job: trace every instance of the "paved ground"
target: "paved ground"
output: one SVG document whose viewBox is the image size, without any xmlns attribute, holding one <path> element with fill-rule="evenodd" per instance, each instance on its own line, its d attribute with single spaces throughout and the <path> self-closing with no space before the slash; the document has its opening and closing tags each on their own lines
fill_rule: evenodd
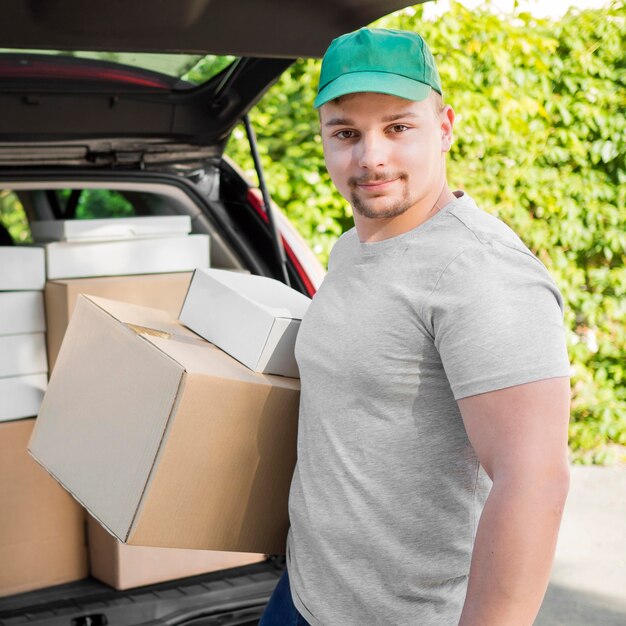
<svg viewBox="0 0 626 626">
<path fill-rule="evenodd" d="M 603 468 L 574 466 L 572 472 L 570 492 L 564 515 L 551 582 L 535 626 L 626 626 L 626 467 Z"/>
</svg>

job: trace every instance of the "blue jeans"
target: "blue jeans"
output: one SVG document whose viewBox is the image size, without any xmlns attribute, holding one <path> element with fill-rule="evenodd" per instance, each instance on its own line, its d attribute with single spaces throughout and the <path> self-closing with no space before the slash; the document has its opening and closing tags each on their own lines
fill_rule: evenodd
<svg viewBox="0 0 626 626">
<path fill-rule="evenodd" d="M 292 600 L 289 579 L 287 569 L 285 568 L 259 622 L 259 626 L 310 626 L 308 623 L 297 610 Z"/>
</svg>

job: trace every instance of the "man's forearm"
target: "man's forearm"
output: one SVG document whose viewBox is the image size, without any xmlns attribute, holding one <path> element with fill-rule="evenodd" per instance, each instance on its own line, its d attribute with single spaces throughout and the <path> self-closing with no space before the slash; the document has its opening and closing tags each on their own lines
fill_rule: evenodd
<svg viewBox="0 0 626 626">
<path fill-rule="evenodd" d="M 527 475 L 523 479 L 495 481 L 480 520 L 474 549 L 466 598 L 459 626 L 529 626 L 533 623 L 545 593 L 554 556 L 558 532 L 569 483 L 567 471 L 561 471 L 551 479 L 537 475 L 531 480 Z"/>
</svg>

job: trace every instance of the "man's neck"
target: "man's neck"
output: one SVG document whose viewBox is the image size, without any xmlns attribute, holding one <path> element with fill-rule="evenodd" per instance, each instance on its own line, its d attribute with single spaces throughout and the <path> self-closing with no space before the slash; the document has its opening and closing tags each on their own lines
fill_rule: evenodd
<svg viewBox="0 0 626 626">
<path fill-rule="evenodd" d="M 363 243 L 368 243 L 385 240 L 402 234 L 417 227 L 432 217 L 442 208 L 457 198 L 445 183 L 437 196 L 424 198 L 421 202 L 417 203 L 399 216 L 388 218 L 367 218 L 355 212 L 354 217 L 355 225 L 359 240 Z"/>
</svg>

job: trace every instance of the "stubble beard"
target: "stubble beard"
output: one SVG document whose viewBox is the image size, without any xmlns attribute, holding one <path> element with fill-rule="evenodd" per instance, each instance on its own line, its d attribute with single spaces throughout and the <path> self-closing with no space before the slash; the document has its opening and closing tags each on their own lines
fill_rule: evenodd
<svg viewBox="0 0 626 626">
<path fill-rule="evenodd" d="M 397 217 L 407 211 L 413 204 L 409 195 L 407 182 L 408 176 L 404 173 L 390 175 L 383 173 L 374 177 L 360 178 L 352 178 L 348 181 L 351 191 L 350 198 L 350 202 L 354 211 L 366 218 L 373 219 L 381 219 Z M 358 184 L 368 183 L 394 179 L 398 178 L 404 183 L 402 196 L 394 201 L 389 205 L 382 208 L 375 209 L 375 203 L 377 199 L 384 195 L 376 196 L 366 199 L 364 199 L 358 195 Z"/>
</svg>

